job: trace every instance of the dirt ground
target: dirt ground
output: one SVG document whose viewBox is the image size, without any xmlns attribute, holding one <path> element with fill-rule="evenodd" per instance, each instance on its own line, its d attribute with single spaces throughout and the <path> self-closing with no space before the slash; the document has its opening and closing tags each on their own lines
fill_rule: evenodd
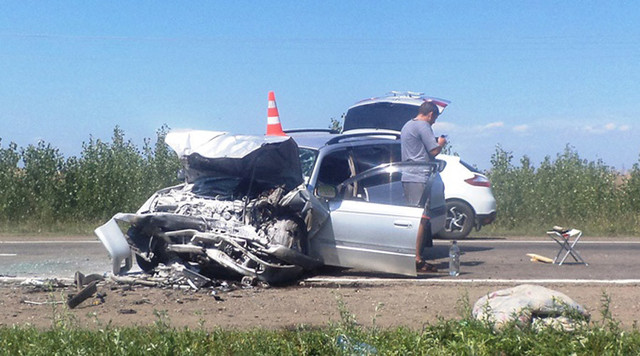
<svg viewBox="0 0 640 356">
<path fill-rule="evenodd" d="M 91 297 L 72 310 L 66 306 L 67 295 L 78 292 L 74 286 L 58 287 L 51 289 L 16 283 L 0 283 L 0 326 L 24 325 L 28 324 L 45 328 L 51 326 L 55 320 L 69 321 L 80 327 L 96 328 L 105 326 L 109 323 L 114 326 L 150 325 L 162 320 L 175 327 L 204 328 L 218 327 L 244 329 L 262 327 L 274 329 L 287 328 L 303 325 L 317 327 L 340 322 L 340 310 L 353 314 L 359 323 L 368 326 L 393 327 L 404 326 L 419 330 L 423 325 L 436 323 L 439 317 L 459 319 L 466 300 L 472 306 L 478 298 L 490 292 L 515 285 L 417 283 L 410 281 L 336 285 L 331 283 L 304 282 L 288 287 L 263 287 L 243 288 L 239 285 L 231 285 L 228 291 L 222 288 L 194 291 L 117 284 L 113 282 L 100 282 L 97 290 L 104 298 Z M 609 307 L 615 320 L 619 320 L 624 328 L 632 328 L 640 318 L 640 285 L 586 285 L 556 284 L 544 286 L 566 294 L 587 309 L 595 321 L 602 320 L 603 293 L 610 297 Z"/>
</svg>

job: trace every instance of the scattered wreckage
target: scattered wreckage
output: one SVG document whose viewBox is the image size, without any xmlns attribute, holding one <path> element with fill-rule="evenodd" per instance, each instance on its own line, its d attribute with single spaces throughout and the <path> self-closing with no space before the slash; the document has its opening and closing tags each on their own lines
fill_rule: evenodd
<svg viewBox="0 0 640 356">
<path fill-rule="evenodd" d="M 95 231 L 113 259 L 113 275 L 125 273 L 132 267 L 131 250 L 142 272 L 150 272 L 160 265 L 168 266 L 179 265 L 183 273 L 191 273 L 189 281 L 202 280 L 207 276 L 226 277 L 247 277 L 271 283 L 281 283 L 294 280 L 304 271 L 317 267 L 321 262 L 308 256 L 308 237 L 314 233 L 327 217 L 316 198 L 309 194 L 303 182 L 296 143 L 289 137 L 276 137 L 236 136 L 221 132 L 199 131 L 178 131 L 167 134 L 166 142 L 180 155 L 184 168 L 185 183 L 160 190 L 151 196 L 136 213 L 119 213 Z M 118 222 L 130 225 L 126 234 L 122 233 Z"/>
</svg>

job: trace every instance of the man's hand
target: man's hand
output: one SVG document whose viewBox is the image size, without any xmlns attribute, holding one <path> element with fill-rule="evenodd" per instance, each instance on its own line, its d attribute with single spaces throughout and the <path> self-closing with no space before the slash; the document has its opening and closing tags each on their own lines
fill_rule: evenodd
<svg viewBox="0 0 640 356">
<path fill-rule="evenodd" d="M 444 147 L 447 143 L 447 140 L 445 136 L 443 135 L 439 137 L 438 136 L 437 142 L 440 147 Z"/>
</svg>

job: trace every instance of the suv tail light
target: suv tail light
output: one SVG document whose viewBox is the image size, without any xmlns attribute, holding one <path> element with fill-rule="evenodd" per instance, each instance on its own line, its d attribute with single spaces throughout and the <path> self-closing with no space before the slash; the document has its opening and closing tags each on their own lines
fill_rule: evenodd
<svg viewBox="0 0 640 356">
<path fill-rule="evenodd" d="M 465 182 L 473 186 L 487 187 L 491 187 L 491 184 L 488 178 L 476 174 L 471 178 L 465 180 Z"/>
</svg>

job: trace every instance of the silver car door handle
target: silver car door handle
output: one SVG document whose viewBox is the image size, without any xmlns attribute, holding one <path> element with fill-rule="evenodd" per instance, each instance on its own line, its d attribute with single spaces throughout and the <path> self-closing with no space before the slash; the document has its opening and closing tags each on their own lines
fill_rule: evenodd
<svg viewBox="0 0 640 356">
<path fill-rule="evenodd" d="M 411 222 L 410 221 L 402 220 L 398 220 L 394 221 L 394 227 L 405 228 L 411 228 L 412 226 Z"/>
</svg>

